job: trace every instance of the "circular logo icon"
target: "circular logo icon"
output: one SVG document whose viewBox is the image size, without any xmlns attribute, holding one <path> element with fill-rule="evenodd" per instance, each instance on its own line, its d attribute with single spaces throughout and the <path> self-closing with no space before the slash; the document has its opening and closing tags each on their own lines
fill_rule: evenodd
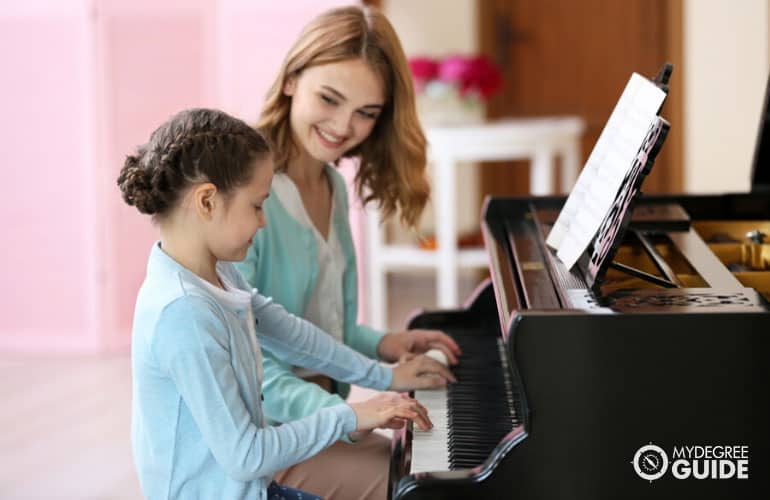
<svg viewBox="0 0 770 500">
<path fill-rule="evenodd" d="M 663 449 L 650 443 L 651 444 L 643 446 L 635 453 L 632 463 L 637 474 L 643 479 L 651 481 L 656 480 L 663 476 L 667 470 L 668 466 L 668 459 L 667 455 Z"/>
</svg>

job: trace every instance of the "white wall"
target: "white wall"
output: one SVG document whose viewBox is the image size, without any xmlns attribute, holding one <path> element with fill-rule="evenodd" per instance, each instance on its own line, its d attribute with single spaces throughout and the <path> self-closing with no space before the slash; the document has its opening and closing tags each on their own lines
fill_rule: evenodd
<svg viewBox="0 0 770 500">
<path fill-rule="evenodd" d="M 476 31 L 477 0 L 384 0 L 383 9 L 399 35 L 407 55 L 442 55 L 458 52 L 464 53 L 478 51 L 478 43 Z"/>
<path fill-rule="evenodd" d="M 478 46 L 476 27 L 476 0 L 384 0 L 383 10 L 390 20 L 399 36 L 407 57 L 418 56 L 439 57 L 456 53 L 468 54 L 477 52 Z M 458 228 L 461 233 L 477 228 L 479 219 L 479 178 L 476 166 L 469 163 L 458 168 Z M 422 236 L 432 233 L 434 226 L 432 205 L 429 205 L 422 218 L 421 231 Z M 410 238 L 405 232 L 396 230 L 394 236 L 397 241 Z"/>
<path fill-rule="evenodd" d="M 757 129 L 764 89 L 767 82 L 769 58 L 768 22 L 770 14 L 767 0 L 684 0 L 684 115 L 685 122 L 684 181 L 685 191 L 693 192 L 748 191 L 750 183 L 751 162 L 757 135 Z"/>
</svg>

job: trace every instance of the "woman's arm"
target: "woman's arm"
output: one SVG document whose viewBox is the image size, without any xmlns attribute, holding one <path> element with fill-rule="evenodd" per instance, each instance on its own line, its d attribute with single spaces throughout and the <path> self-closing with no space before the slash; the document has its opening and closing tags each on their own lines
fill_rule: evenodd
<svg viewBox="0 0 770 500">
<path fill-rule="evenodd" d="M 332 406 L 346 402 L 338 394 L 331 394 L 315 384 L 304 380 L 296 375 L 288 364 L 278 359 L 269 351 L 263 349 L 263 392 L 264 396 L 263 411 L 269 419 L 280 422 L 287 422 L 307 416 L 323 408 Z"/>
<path fill-rule="evenodd" d="M 351 330 L 346 333 L 346 344 L 357 351 L 371 358 L 379 359 L 377 348 L 381 341 L 385 333 L 362 324 L 353 324 Z M 355 312 L 352 317 L 355 318 Z"/>
</svg>

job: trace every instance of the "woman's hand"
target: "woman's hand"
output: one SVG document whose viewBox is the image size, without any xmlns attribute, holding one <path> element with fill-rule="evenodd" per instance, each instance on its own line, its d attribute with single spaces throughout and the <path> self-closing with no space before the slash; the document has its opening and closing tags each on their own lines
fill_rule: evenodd
<svg viewBox="0 0 770 500">
<path fill-rule="evenodd" d="M 382 337 L 377 347 L 377 353 L 380 359 L 389 362 L 395 362 L 407 354 L 421 354 L 431 349 L 439 349 L 445 354 L 451 365 L 458 364 L 457 356 L 463 354 L 454 340 L 443 332 L 436 330 L 415 329 L 396 333 L 389 333 Z"/>
<path fill-rule="evenodd" d="M 455 377 L 447 367 L 439 362 L 424 355 L 418 355 L 406 354 L 402 359 L 399 365 L 393 368 L 393 377 L 390 390 L 399 391 L 406 391 L 416 389 L 428 389 L 444 387 L 449 382 L 456 382 Z"/>
<path fill-rule="evenodd" d="M 433 426 L 428 416 L 428 411 L 416 400 L 405 394 L 387 393 L 382 393 L 366 401 L 350 404 L 356 415 L 357 423 L 355 434 L 360 435 L 364 432 L 377 428 L 386 428 L 397 429 L 403 427 L 406 421 L 411 420 L 422 430 L 429 430 Z"/>
</svg>

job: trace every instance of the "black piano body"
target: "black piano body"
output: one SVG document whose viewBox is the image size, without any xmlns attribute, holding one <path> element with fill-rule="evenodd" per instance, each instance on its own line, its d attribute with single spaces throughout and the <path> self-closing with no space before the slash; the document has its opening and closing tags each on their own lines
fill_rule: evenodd
<svg viewBox="0 0 770 500">
<path fill-rule="evenodd" d="M 545 247 L 542 217 L 554 212 L 564 200 L 559 198 L 488 199 L 484 222 L 485 239 L 492 259 L 492 282 L 485 283 L 463 310 L 426 312 L 412 319 L 409 328 L 435 328 L 477 336 L 503 336 L 515 388 L 518 420 L 485 461 L 475 468 L 408 475 L 411 429 L 395 439 L 391 474 L 393 499 L 504 498 L 529 499 L 662 498 L 767 498 L 770 493 L 769 462 L 770 452 L 770 404 L 766 398 L 770 372 L 770 270 L 731 273 L 718 258 L 709 262 L 720 269 L 700 270 L 708 277 L 735 273 L 756 286 L 676 288 L 621 288 L 606 297 L 612 304 L 596 304 L 597 311 L 565 307 L 560 302 L 560 278 L 554 269 L 559 264 Z M 749 479 L 677 479 L 668 474 L 652 482 L 639 478 L 632 464 L 636 450 L 651 442 L 668 451 L 683 446 L 748 446 Z M 770 195 L 756 193 L 716 196 L 688 196 L 647 198 L 637 206 L 636 213 L 655 205 L 682 207 L 693 219 L 687 232 L 696 232 L 701 222 L 711 229 L 721 226 L 727 233 L 731 225 L 770 227 Z M 631 261 L 643 254 L 634 240 L 617 255 Z M 639 224 L 649 234 L 656 233 L 648 220 Z M 615 276 L 607 275 L 626 284 L 635 278 Z M 579 271 L 573 270 L 570 277 L 579 280 Z"/>
</svg>

